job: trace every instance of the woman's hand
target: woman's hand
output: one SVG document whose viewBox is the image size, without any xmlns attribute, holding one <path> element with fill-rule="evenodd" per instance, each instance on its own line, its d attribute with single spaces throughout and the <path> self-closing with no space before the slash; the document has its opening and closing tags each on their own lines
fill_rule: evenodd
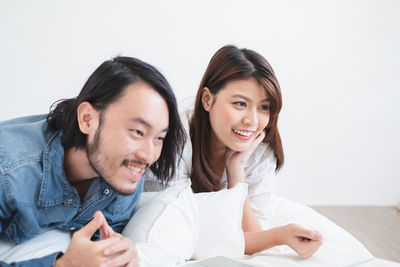
<svg viewBox="0 0 400 267">
<path fill-rule="evenodd" d="M 237 183 L 245 181 L 245 177 L 244 168 L 248 160 L 255 150 L 265 137 L 265 131 L 263 130 L 253 141 L 249 148 L 246 151 L 240 152 L 227 149 L 225 153 L 225 162 L 228 180 L 228 188 L 234 187 Z"/>
<path fill-rule="evenodd" d="M 323 238 L 321 234 L 317 231 L 309 230 L 299 225 L 295 224 L 289 224 L 281 227 L 281 235 L 282 239 L 281 244 L 286 244 L 291 248 L 302 258 L 308 258 L 316 252 L 320 247 L 323 243 Z"/>
</svg>

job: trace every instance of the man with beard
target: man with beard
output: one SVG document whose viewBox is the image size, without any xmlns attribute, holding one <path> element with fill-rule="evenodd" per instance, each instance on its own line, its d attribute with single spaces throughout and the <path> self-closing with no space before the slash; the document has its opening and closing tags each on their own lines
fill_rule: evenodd
<svg viewBox="0 0 400 267">
<path fill-rule="evenodd" d="M 119 234 L 132 216 L 143 188 L 142 174 L 148 169 L 166 183 L 174 175 L 177 155 L 181 153 L 185 138 L 184 130 L 179 119 L 175 97 L 166 79 L 152 66 L 135 58 L 117 57 L 102 64 L 90 77 L 77 97 L 58 102 L 49 114 L 13 119 L 0 123 L 0 240 L 18 244 L 28 240 L 49 229 L 62 229 L 66 231 L 74 231 L 71 242 L 65 253 L 58 252 L 44 257 L 10 264 L 14 266 L 138 266 L 137 251 L 129 239 L 123 237 Z M 6 263 L 0 262 L 0 266 L 10 266 Z"/>
</svg>

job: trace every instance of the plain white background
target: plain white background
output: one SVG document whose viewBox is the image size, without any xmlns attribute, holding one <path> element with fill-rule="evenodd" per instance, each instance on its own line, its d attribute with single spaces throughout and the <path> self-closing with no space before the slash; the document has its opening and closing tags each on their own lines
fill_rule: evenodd
<svg viewBox="0 0 400 267">
<path fill-rule="evenodd" d="M 284 104 L 279 123 L 286 157 L 285 165 L 278 176 L 278 191 L 281 195 L 306 204 L 355 205 L 396 205 L 400 197 L 400 81 L 400 2 L 395 0 L 321 1 L 156 1 L 42 1 L 0 0 L 0 121 L 14 117 L 48 112 L 50 104 L 59 99 L 76 96 L 91 73 L 104 61 L 118 55 L 137 57 L 154 65 L 166 76 L 175 90 L 181 111 L 192 102 L 201 78 L 213 53 L 226 43 L 252 49 L 262 54 L 274 68 L 282 89 Z"/>
</svg>

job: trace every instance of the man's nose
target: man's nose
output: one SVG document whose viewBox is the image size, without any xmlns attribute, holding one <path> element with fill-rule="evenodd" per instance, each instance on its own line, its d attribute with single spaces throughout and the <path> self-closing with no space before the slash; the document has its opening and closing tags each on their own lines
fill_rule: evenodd
<svg viewBox="0 0 400 267">
<path fill-rule="evenodd" d="M 154 147 L 153 140 L 144 140 L 140 147 L 137 151 L 137 153 L 136 157 L 140 160 L 146 163 L 151 164 L 153 157 L 154 151 Z"/>
</svg>

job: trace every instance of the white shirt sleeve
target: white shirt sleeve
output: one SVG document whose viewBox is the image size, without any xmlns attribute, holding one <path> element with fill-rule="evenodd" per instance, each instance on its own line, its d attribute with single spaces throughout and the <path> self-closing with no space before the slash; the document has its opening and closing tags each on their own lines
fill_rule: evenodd
<svg viewBox="0 0 400 267">
<path fill-rule="evenodd" d="M 276 186 L 276 176 L 275 172 L 276 164 L 276 158 L 273 152 L 266 143 L 261 143 L 259 146 L 250 158 L 245 168 L 246 178 L 246 182 L 248 185 L 248 196 L 252 209 L 262 225 L 265 225 L 271 217 L 270 202 L 271 198 Z"/>
</svg>

